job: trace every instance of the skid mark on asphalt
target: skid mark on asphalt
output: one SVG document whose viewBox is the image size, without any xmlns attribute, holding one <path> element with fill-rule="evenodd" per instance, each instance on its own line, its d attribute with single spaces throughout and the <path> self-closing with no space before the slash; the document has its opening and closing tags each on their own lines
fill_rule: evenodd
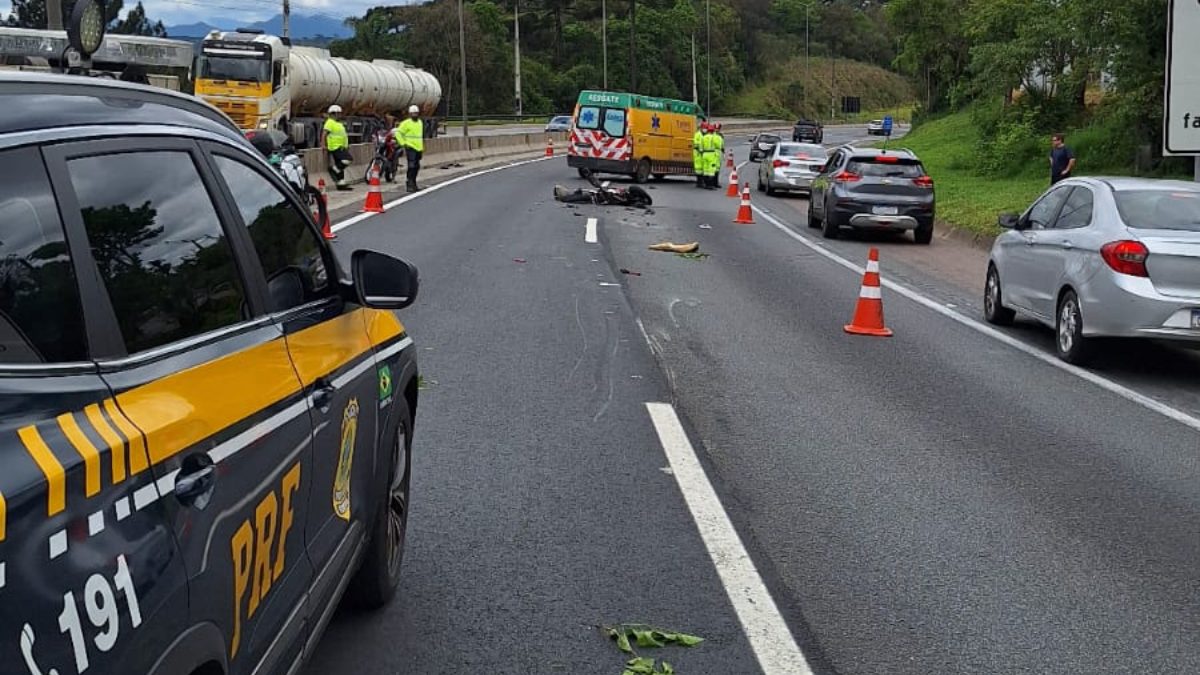
<svg viewBox="0 0 1200 675">
<path fill-rule="evenodd" d="M 928 309 L 1062 371 L 1075 376 L 1122 398 L 1200 432 L 1200 419 L 1093 372 L 1061 361 L 1058 357 L 1047 353 L 1018 339 L 975 320 L 906 286 L 887 279 L 882 279 L 882 286 Z M 782 233 L 839 265 L 858 274 L 864 274 L 864 268 L 839 255 L 796 231 L 785 223 L 759 207 L 752 206 L 753 210 Z"/>
<path fill-rule="evenodd" d="M 652 402 L 645 404 L 670 465 L 670 472 L 675 478 L 728 597 L 735 611 L 764 675 L 811 675 L 812 671 L 740 539 L 697 457 L 672 405 Z"/>
</svg>

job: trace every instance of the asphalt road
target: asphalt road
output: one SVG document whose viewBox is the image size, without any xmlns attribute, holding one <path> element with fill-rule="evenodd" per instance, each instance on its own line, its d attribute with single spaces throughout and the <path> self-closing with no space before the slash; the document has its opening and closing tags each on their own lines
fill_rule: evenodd
<svg viewBox="0 0 1200 675">
<path fill-rule="evenodd" d="M 732 225 L 736 201 L 678 180 L 652 186 L 653 213 L 592 206 L 569 208 L 550 199 L 552 184 L 580 185 L 560 158 L 449 185 L 340 232 L 340 250 L 371 246 L 413 260 L 422 270 L 422 297 L 402 318 L 418 342 L 426 381 L 416 427 L 413 508 L 401 595 L 380 614 L 338 613 L 307 673 L 620 673 L 623 659 L 596 626 L 639 620 L 703 635 L 705 644 L 664 654 L 681 674 L 762 672 L 673 475 L 643 403 L 671 402 L 761 577 L 814 671 L 846 673 L 1200 673 L 1200 420 L 1200 362 L 1193 352 L 1162 345 L 1116 346 L 1101 360 L 1099 385 L 1053 363 L 1048 334 L 1027 324 L 1004 332 L 1021 350 L 978 328 L 979 252 L 939 238 L 928 248 L 892 239 L 827 242 L 803 226 L 804 198 L 755 198 L 756 225 Z M 853 338 L 841 330 L 853 312 L 867 246 L 881 248 L 883 276 L 927 300 L 923 304 L 890 288 L 882 294 L 893 339 Z M 646 250 L 660 240 L 698 241 L 708 258 L 692 259 Z M 588 217 L 597 218 L 598 244 L 585 242 Z M 855 132 L 830 130 L 827 143 L 845 143 Z M 1187 424 L 1165 417 L 1156 405 L 1181 410 Z"/>
<path fill-rule="evenodd" d="M 544 130 L 545 124 L 470 124 L 469 131 L 470 136 L 491 136 L 521 134 L 540 132 Z M 451 120 L 452 124 L 445 125 L 443 135 L 453 137 L 462 137 L 463 129 L 460 122 Z M 715 118 L 717 122 L 771 123 L 771 120 L 738 119 L 731 118 L 727 119 Z"/>
</svg>

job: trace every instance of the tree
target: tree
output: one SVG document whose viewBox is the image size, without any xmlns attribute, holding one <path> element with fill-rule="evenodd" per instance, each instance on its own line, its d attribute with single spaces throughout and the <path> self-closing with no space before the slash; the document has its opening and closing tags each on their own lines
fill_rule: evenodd
<svg viewBox="0 0 1200 675">
<path fill-rule="evenodd" d="M 141 0 L 127 13 L 124 19 L 116 20 L 114 19 L 109 31 L 116 34 L 122 34 L 161 37 L 166 37 L 167 33 L 162 21 L 152 22 L 147 16 Z M 120 0 L 114 2 L 118 7 L 122 4 Z"/>
</svg>

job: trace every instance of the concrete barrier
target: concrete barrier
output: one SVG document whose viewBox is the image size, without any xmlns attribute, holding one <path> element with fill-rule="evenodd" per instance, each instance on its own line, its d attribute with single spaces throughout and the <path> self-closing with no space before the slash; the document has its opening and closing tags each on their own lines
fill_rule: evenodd
<svg viewBox="0 0 1200 675">
<path fill-rule="evenodd" d="M 469 137 L 442 137 L 425 140 L 424 164 L 484 159 L 501 156 L 545 151 L 547 139 L 553 139 L 556 155 L 566 155 L 568 134 L 561 132 L 550 133 L 533 132 L 527 133 Z M 351 182 L 362 181 L 362 173 L 374 156 L 374 145 L 369 143 L 349 146 L 354 163 L 348 170 L 347 179 Z M 323 151 L 314 149 L 300 151 L 313 184 L 321 177 L 327 177 L 328 155 Z M 739 133 L 784 128 L 788 123 L 782 122 L 765 125 L 761 122 L 730 122 L 723 125 L 723 131 Z"/>
</svg>

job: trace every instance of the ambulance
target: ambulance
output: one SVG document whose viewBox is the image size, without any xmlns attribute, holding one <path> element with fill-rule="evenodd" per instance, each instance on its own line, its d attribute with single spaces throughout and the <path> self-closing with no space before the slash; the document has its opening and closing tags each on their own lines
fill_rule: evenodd
<svg viewBox="0 0 1200 675">
<path fill-rule="evenodd" d="M 693 176 L 692 140 L 699 122 L 704 114 L 699 106 L 691 102 L 633 94 L 602 91 L 582 91 L 579 96 L 574 112 L 568 151 L 568 165 L 577 169 L 583 176 L 586 172 L 630 175 L 640 184 L 652 177 L 661 179 L 668 175 Z"/>
</svg>

